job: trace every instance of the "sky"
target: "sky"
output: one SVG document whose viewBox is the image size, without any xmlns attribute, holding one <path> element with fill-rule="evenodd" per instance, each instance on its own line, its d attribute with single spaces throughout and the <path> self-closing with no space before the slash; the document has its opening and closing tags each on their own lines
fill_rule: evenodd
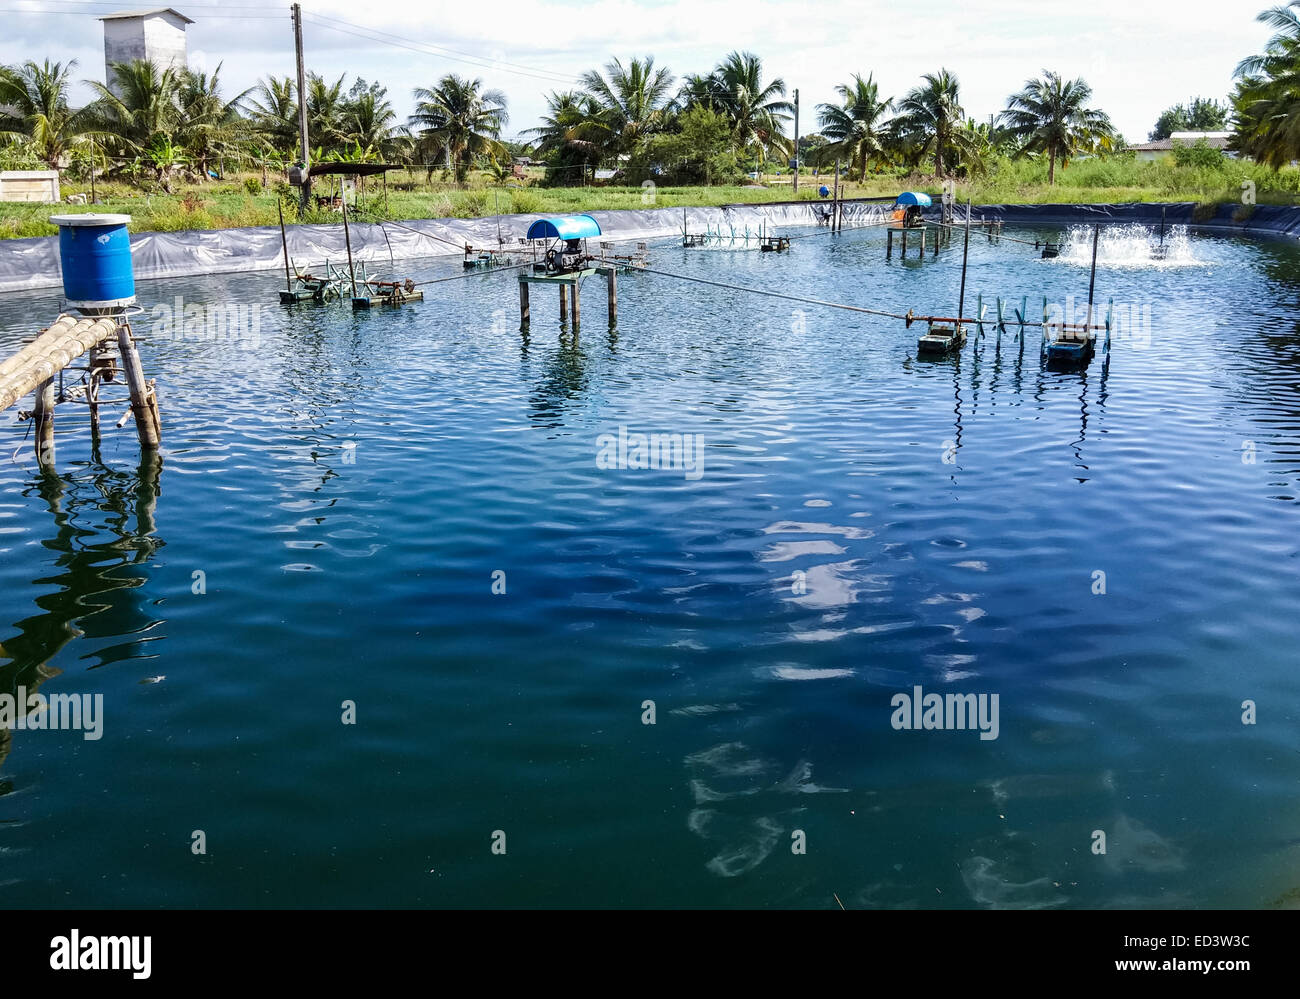
<svg viewBox="0 0 1300 999">
<path fill-rule="evenodd" d="M 934 0 L 922 6 L 869 0 L 609 0 L 492 0 L 486 3 L 430 3 L 425 0 L 309 0 L 303 4 L 306 65 L 330 79 L 360 76 L 387 86 L 393 106 L 403 117 L 411 110 L 411 88 L 431 85 L 448 72 L 475 77 L 507 94 L 510 120 L 503 137 L 512 138 L 537 125 L 549 91 L 569 89 L 585 70 L 602 67 L 612 58 L 652 55 L 676 75 L 707 72 L 733 49 L 761 55 L 766 73 L 801 91 L 801 134 L 816 130 L 816 104 L 836 100 L 835 85 L 873 73 L 883 96 L 900 97 L 927 73 L 944 67 L 957 75 L 967 115 L 984 121 L 1004 107 L 1008 96 L 1045 69 L 1086 80 L 1094 89 L 1093 106 L 1105 110 L 1130 142 L 1144 141 L 1162 109 L 1197 96 L 1224 99 L 1232 88 L 1232 70 L 1241 58 L 1261 50 L 1271 31 L 1254 19 L 1257 12 L 1282 0 L 1049 0 Z M 190 67 L 210 70 L 222 63 L 221 79 L 231 95 L 267 76 L 294 73 L 293 37 L 288 4 L 204 0 L 174 7 L 196 22 L 187 29 Z M 0 61 L 10 64 L 28 59 L 77 60 L 76 78 L 104 80 L 102 28 L 97 16 L 126 9 L 149 9 L 148 4 L 81 3 L 70 0 L 0 0 L 4 26 Z M 90 89 L 79 85 L 73 93 L 75 105 L 89 99 Z"/>
</svg>

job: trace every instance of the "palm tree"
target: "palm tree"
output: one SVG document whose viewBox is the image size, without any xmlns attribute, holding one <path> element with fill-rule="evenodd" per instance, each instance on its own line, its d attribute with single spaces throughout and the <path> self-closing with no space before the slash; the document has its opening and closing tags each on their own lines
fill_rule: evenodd
<svg viewBox="0 0 1300 999">
<path fill-rule="evenodd" d="M 1264 53 L 1244 58 L 1233 72 L 1238 77 L 1262 74 L 1268 70 L 1270 59 L 1277 57 L 1294 57 L 1300 48 L 1300 16 L 1295 12 L 1295 8 L 1300 8 L 1300 0 L 1293 0 L 1288 4 L 1263 11 L 1256 16 L 1257 21 L 1275 29 L 1275 33 L 1265 46 Z"/>
<path fill-rule="evenodd" d="M 712 74 L 690 74 L 683 77 L 676 97 L 673 103 L 673 110 L 680 113 L 687 111 L 694 107 L 703 107 L 710 110 L 716 110 L 720 100 L 720 87 L 718 79 Z"/>
<path fill-rule="evenodd" d="M 209 163 L 214 159 L 238 154 L 248 130 L 248 123 L 239 112 L 240 104 L 250 91 L 246 90 L 228 100 L 221 96 L 220 63 L 211 74 L 187 70 L 181 85 L 179 98 L 182 114 L 177 134 L 185 153 L 197 166 L 202 176 L 207 177 Z"/>
<path fill-rule="evenodd" d="M 69 108 L 68 93 L 76 60 L 66 63 L 51 63 L 47 58 L 41 66 L 30 60 L 15 68 L 0 67 L 0 136 L 10 139 L 24 139 L 30 142 L 36 154 L 52 169 L 60 169 L 70 149 L 90 129 L 86 116 Z"/>
<path fill-rule="evenodd" d="M 309 136 L 313 145 L 320 145 L 328 151 L 338 151 L 343 145 L 344 120 L 347 100 L 343 92 L 344 74 L 330 85 L 318 73 L 309 73 L 307 81 L 307 112 Z"/>
<path fill-rule="evenodd" d="M 599 105 L 599 122 L 608 138 L 608 153 L 614 155 L 634 151 L 648 137 L 664 129 L 668 118 L 667 107 L 673 76 L 665 66 L 655 70 L 653 56 L 642 59 L 632 58 L 626 68 L 617 57 L 607 64 L 604 75 L 597 71 L 589 71 L 580 78 L 580 84 Z"/>
<path fill-rule="evenodd" d="M 1300 0 L 1294 0 L 1285 6 L 1272 8 L 1259 14 L 1257 20 L 1276 29 L 1276 33 L 1268 42 L 1263 53 L 1243 60 L 1236 69 L 1238 84 L 1232 98 L 1235 114 L 1233 148 L 1277 169 L 1300 157 L 1300 16 L 1296 13 Z"/>
<path fill-rule="evenodd" d="M 835 90 L 843 99 L 843 105 L 818 104 L 818 119 L 822 134 L 831 141 L 823 155 L 843 158 L 858 165 L 860 182 L 865 180 L 868 159 L 882 154 L 886 132 L 880 119 L 892 108 L 892 99 L 879 100 L 877 85 L 870 74 L 865 81 L 856 73 L 852 85 L 838 85 Z"/>
<path fill-rule="evenodd" d="M 268 76 L 266 80 L 262 80 L 250 91 L 255 97 L 246 101 L 253 128 L 264 137 L 278 155 L 292 158 L 297 148 L 299 139 L 298 107 L 295 92 L 295 84 L 291 79 Z"/>
<path fill-rule="evenodd" d="M 930 153 L 934 157 L 936 177 L 946 178 L 945 163 L 951 163 L 960 153 L 966 138 L 961 134 L 965 115 L 959 99 L 959 84 L 955 76 L 943 68 L 938 73 L 924 74 L 924 83 L 911 91 L 896 105 L 899 113 L 894 121 L 896 141 L 913 148 L 917 163 Z"/>
<path fill-rule="evenodd" d="M 760 162 L 772 151 L 789 152 L 793 146 L 783 133 L 783 125 L 789 120 L 794 106 L 783 98 L 787 88 L 780 77 L 765 85 L 762 81 L 762 63 L 759 57 L 751 53 L 732 52 L 714 71 L 720 109 L 731 121 L 736 148 L 742 152 L 752 152 Z"/>
<path fill-rule="evenodd" d="M 416 109 L 409 119 L 411 129 L 417 133 L 426 153 L 444 150 L 454 168 L 457 182 L 463 186 L 474 157 L 479 155 L 505 152 L 499 138 L 501 131 L 508 120 L 505 95 L 499 90 L 480 91 L 481 81 L 464 79 L 454 74 L 448 74 L 434 88 L 415 88 Z"/>
<path fill-rule="evenodd" d="M 1028 80 L 1023 90 L 1011 96 L 1006 109 L 999 116 L 999 120 L 1018 141 L 1020 153 L 1035 151 L 1049 157 L 1049 185 L 1054 184 L 1056 162 L 1067 164 L 1072 155 L 1112 143 L 1115 130 L 1108 116 L 1100 110 L 1087 107 L 1093 91 L 1083 79 L 1065 80 L 1053 72 L 1045 70 L 1042 78 Z"/>
<path fill-rule="evenodd" d="M 967 119 L 962 129 L 963 141 L 957 144 L 960 151 L 957 161 L 953 164 L 954 172 L 961 176 L 983 175 L 988 172 L 990 161 L 997 147 L 996 139 L 1000 133 L 988 122 L 978 122 L 974 119 Z"/>
<path fill-rule="evenodd" d="M 86 81 L 98 97 L 86 110 L 102 130 L 117 137 L 117 144 L 132 152 L 140 152 L 156 144 L 172 141 L 182 121 L 181 92 L 184 85 L 184 71 L 170 66 L 162 67 L 148 60 L 140 59 L 112 65 L 116 93 L 97 81 Z"/>
<path fill-rule="evenodd" d="M 604 150 L 609 143 L 611 134 L 600 104 L 594 96 L 581 91 L 553 92 L 547 96 L 547 113 L 541 117 L 542 126 L 524 131 L 524 135 L 538 139 L 535 152 L 538 157 L 554 156 L 553 166 L 561 170 L 576 168 L 585 172 L 600 162 Z M 565 176 L 566 182 L 573 178 Z"/>
<path fill-rule="evenodd" d="M 395 140 L 399 134 L 395 113 L 390 104 L 384 97 L 373 91 L 365 91 L 350 106 L 342 118 L 341 129 L 343 142 L 360 150 L 362 160 L 386 159 L 395 149 Z"/>
</svg>

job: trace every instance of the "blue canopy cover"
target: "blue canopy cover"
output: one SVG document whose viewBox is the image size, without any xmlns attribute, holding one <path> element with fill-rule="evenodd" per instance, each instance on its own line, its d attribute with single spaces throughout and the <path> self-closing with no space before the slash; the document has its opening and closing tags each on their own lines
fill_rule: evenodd
<svg viewBox="0 0 1300 999">
<path fill-rule="evenodd" d="M 589 214 L 580 214 L 541 219 L 532 223 L 527 231 L 527 239 L 560 238 L 566 239 L 587 238 L 601 235 L 600 224 Z"/>
</svg>

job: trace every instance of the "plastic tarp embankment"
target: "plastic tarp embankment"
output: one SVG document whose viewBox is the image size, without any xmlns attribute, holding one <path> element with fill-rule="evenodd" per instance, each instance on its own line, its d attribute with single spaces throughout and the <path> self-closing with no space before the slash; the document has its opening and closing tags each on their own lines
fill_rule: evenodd
<svg viewBox="0 0 1300 999">
<path fill-rule="evenodd" d="M 1159 225 L 1163 207 L 1166 224 L 1240 235 L 1300 238 L 1300 207 L 1222 203 L 1210 212 L 1192 203 L 1136 203 L 1109 205 L 1048 204 L 975 206 L 973 215 L 1014 224 L 1056 226 L 1097 222 Z M 462 255 L 467 244 L 476 250 L 521 247 L 530 223 L 548 216 L 531 214 L 468 219 L 421 220 L 383 224 L 353 223 L 350 228 L 353 259 L 387 273 L 391 258 L 396 278 L 408 277 L 398 261 L 429 257 Z M 136 280 L 253 271 L 284 271 L 279 227 L 135 234 L 130 238 Z M 827 217 L 829 202 L 807 202 L 698 208 L 655 208 L 590 212 L 600 224 L 603 241 L 651 240 L 707 230 L 757 233 L 760 224 L 779 227 L 812 226 Z M 0 240 L 0 291 L 58 287 L 62 283 L 57 237 Z M 287 226 L 288 251 L 294 266 L 306 273 L 327 261 L 342 265 L 347 255 L 342 224 Z M 850 219 L 880 211 L 880 206 L 846 202 Z M 929 209 L 926 216 L 935 218 L 938 209 Z"/>
<path fill-rule="evenodd" d="M 285 269 L 279 226 L 237 229 L 133 234 L 131 238 L 133 268 L 137 281 L 182 276 Z M 407 276 L 398 261 L 427 257 L 463 255 L 466 244 L 478 251 L 500 247 L 521 248 L 530 223 L 549 216 L 530 214 L 494 216 L 476 219 L 417 220 L 379 225 L 351 221 L 349 232 L 354 262 L 365 262 L 373 274 L 377 266 L 387 273 L 391 258 L 399 278 Z M 591 212 L 601 226 L 601 240 L 622 241 L 657 239 L 682 234 L 684 224 L 691 232 L 728 226 L 756 231 L 761 222 L 781 226 L 815 225 L 826 206 L 810 202 L 800 204 L 711 208 L 614 210 Z M 0 291 L 58 287 L 62 283 L 57 236 L 0 241 Z M 342 222 L 335 224 L 287 226 L 287 241 L 291 264 L 304 274 L 328 262 L 346 265 L 347 251 Z"/>
</svg>

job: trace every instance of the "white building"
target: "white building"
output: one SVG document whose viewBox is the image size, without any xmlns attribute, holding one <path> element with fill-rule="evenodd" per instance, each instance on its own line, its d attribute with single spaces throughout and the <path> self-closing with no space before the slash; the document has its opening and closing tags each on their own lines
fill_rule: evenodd
<svg viewBox="0 0 1300 999">
<path fill-rule="evenodd" d="M 186 25 L 195 22 L 171 8 L 117 12 L 100 18 L 103 23 L 106 81 L 111 91 L 116 92 L 112 68 L 114 64 L 141 59 L 149 60 L 163 68 L 171 66 L 180 70 L 187 66 Z"/>
<path fill-rule="evenodd" d="M 1130 146 L 1129 149 L 1135 152 L 1138 161 L 1153 161 L 1171 153 L 1175 145 L 1191 146 L 1203 139 L 1210 148 L 1219 150 L 1235 157 L 1227 148 L 1232 133 L 1227 131 L 1207 132 L 1175 131 L 1167 139 Z"/>
</svg>

